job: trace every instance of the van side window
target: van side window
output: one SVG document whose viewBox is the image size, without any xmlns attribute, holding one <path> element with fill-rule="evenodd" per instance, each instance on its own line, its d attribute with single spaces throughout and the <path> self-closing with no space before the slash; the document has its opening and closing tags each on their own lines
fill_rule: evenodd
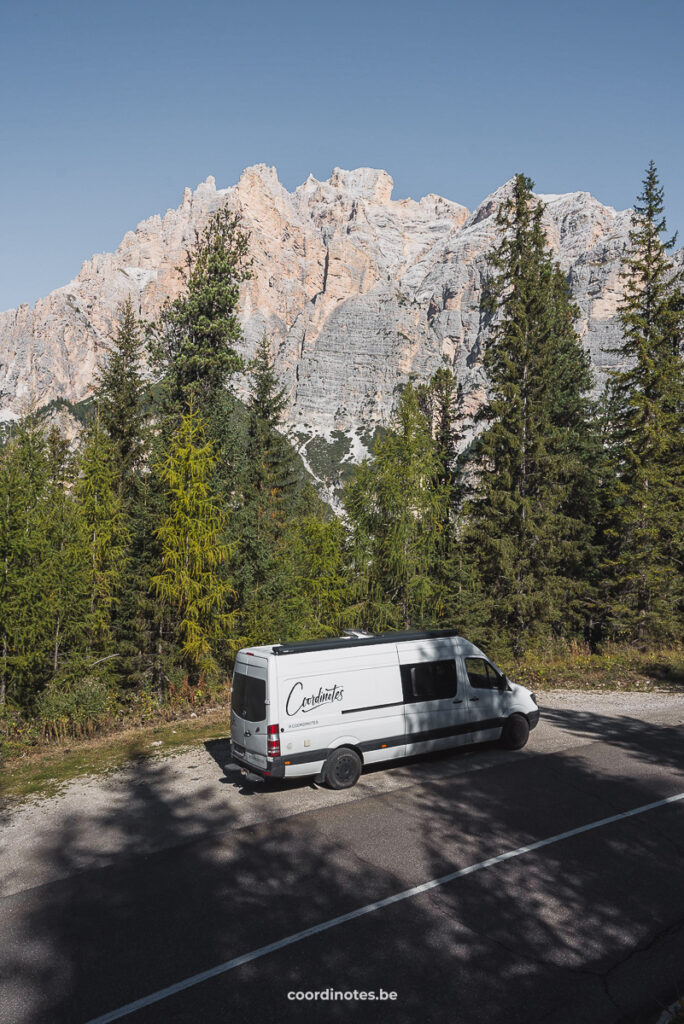
<svg viewBox="0 0 684 1024">
<path fill-rule="evenodd" d="M 501 678 L 493 667 L 484 658 L 465 658 L 466 669 L 471 687 L 476 688 L 481 688 L 492 689 L 501 687 Z"/>
<path fill-rule="evenodd" d="M 401 676 L 404 701 L 408 703 L 451 698 L 455 696 L 457 691 L 456 660 L 450 659 L 411 664 L 401 666 Z"/>
</svg>

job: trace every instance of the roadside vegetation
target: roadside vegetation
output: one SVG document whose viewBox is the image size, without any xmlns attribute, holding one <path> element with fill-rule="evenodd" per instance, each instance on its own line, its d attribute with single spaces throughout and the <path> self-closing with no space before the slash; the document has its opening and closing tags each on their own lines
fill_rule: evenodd
<svg viewBox="0 0 684 1024">
<path fill-rule="evenodd" d="M 607 644 L 598 649 L 591 649 L 588 645 L 575 642 L 568 644 L 548 644 L 545 648 L 527 651 L 520 660 L 501 665 L 516 682 L 540 692 L 557 689 L 570 690 L 590 690 L 596 692 L 625 691 L 652 692 L 656 691 L 684 693 L 684 647 L 665 646 L 641 650 L 637 647 L 623 644 Z"/>
<path fill-rule="evenodd" d="M 501 242 L 488 256 L 490 272 L 481 314 L 488 331 L 483 358 L 489 382 L 487 401 L 472 423 L 459 382 L 446 364 L 428 382 L 409 381 L 398 397 L 393 422 L 374 439 L 372 456 L 346 473 L 340 489 L 344 515 L 336 517 L 314 488 L 282 427 L 288 397 L 274 369 L 276 339 L 263 338 L 248 365 L 237 353 L 239 286 L 253 274 L 248 241 L 238 218 L 225 209 L 215 214 L 180 268 L 186 287 L 153 324 L 140 322 L 130 299 L 126 301 L 77 444 L 72 447 L 35 412 L 12 427 L 0 448 L 0 750 L 7 772 L 26 751 L 88 744 L 125 727 L 164 728 L 163 721 L 227 705 L 234 652 L 245 645 L 337 635 L 345 628 L 384 630 L 454 627 L 485 649 L 516 679 L 537 687 L 647 688 L 683 686 L 681 638 L 684 634 L 684 281 L 667 256 L 662 188 L 651 163 L 639 197 L 623 267 L 627 290 L 620 312 L 622 339 L 604 394 L 594 401 L 591 367 L 578 335 L 568 282 L 549 251 L 532 181 L 520 174 L 498 214 Z M 236 399 L 235 384 L 241 377 L 248 387 L 245 405 Z"/>
<path fill-rule="evenodd" d="M 67 744 L 55 742 L 27 746 L 6 761 L 0 779 L 0 804 L 21 800 L 30 797 L 48 797 L 56 794 L 64 784 L 78 778 L 107 774 L 133 762 L 174 753 L 213 740 L 226 738 L 229 734 L 228 708 L 206 708 L 194 717 L 134 726 L 118 723 L 116 731 L 71 741 Z"/>
</svg>

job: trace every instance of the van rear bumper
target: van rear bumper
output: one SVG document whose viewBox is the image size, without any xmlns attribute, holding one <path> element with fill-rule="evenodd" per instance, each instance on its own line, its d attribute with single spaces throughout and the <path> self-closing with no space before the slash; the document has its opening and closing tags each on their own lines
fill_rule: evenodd
<svg viewBox="0 0 684 1024">
<path fill-rule="evenodd" d="M 255 766 L 243 758 L 233 752 L 231 759 L 238 767 L 263 778 L 284 778 L 285 774 L 284 758 L 277 758 L 269 760 L 267 769 L 265 769 Z"/>
</svg>

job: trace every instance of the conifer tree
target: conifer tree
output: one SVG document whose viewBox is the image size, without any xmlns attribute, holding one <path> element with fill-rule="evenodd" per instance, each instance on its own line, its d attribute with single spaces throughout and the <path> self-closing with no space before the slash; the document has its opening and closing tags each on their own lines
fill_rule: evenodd
<svg viewBox="0 0 684 1024">
<path fill-rule="evenodd" d="M 157 534 L 161 547 L 162 571 L 152 578 L 152 587 L 173 615 L 179 639 L 180 656 L 191 684 L 196 684 L 202 676 L 212 675 L 217 669 L 217 654 L 225 643 L 231 622 L 227 609 L 233 589 L 220 570 L 229 553 L 223 541 L 224 518 L 210 486 L 215 456 L 205 434 L 205 427 L 199 414 L 192 404 L 174 434 L 160 470 L 161 479 L 168 497 L 168 513 L 158 527 Z"/>
<path fill-rule="evenodd" d="M 439 482 L 440 464 L 428 422 L 420 410 L 415 389 L 409 383 L 403 391 L 390 429 L 376 442 L 373 462 L 366 460 L 356 467 L 345 488 L 344 503 L 352 534 L 351 555 L 357 581 L 354 607 L 358 624 L 372 629 L 401 628 L 434 624 L 439 619 L 442 600 L 436 569 L 449 489 Z"/>
<path fill-rule="evenodd" d="M 42 688 L 66 669 L 85 647 L 89 629 L 88 604 L 89 571 L 88 550 L 84 521 L 68 492 L 72 482 L 67 448 L 53 432 L 48 436 L 36 415 L 27 417 L 16 426 L 0 458 L 0 500 L 4 509 L 0 531 L 0 557 L 2 561 L 2 577 L 0 581 L 0 618 L 1 670 L 0 689 L 21 707 L 30 709 Z"/>
<path fill-rule="evenodd" d="M 463 396 L 462 387 L 451 369 L 446 365 L 438 368 L 428 382 L 417 389 L 419 403 L 430 425 L 436 446 L 436 453 L 439 461 L 438 482 L 444 486 L 449 485 L 452 491 L 451 508 L 457 504 L 457 463 L 461 438 L 459 429 Z"/>
<path fill-rule="evenodd" d="M 42 512 L 44 516 L 43 557 L 39 567 L 36 588 L 42 589 L 42 598 L 36 607 L 50 636 L 49 663 L 51 680 L 57 679 L 62 674 L 68 675 L 74 663 L 81 662 L 83 653 L 87 651 L 96 619 L 90 614 L 92 590 L 92 565 L 87 525 L 80 506 L 59 482 L 54 482 L 48 487 Z"/>
<path fill-rule="evenodd" d="M 239 541 L 236 557 L 236 580 L 240 596 L 242 630 L 246 643 L 266 640 L 275 630 L 278 635 L 290 631 L 283 615 L 287 605 L 286 597 L 292 593 L 295 569 L 289 542 L 290 524 L 299 523 L 317 504 L 315 497 L 309 493 L 295 452 L 280 430 L 286 402 L 286 391 L 279 385 L 268 340 L 263 336 L 250 366 L 250 389 L 243 469 L 238 482 L 240 500 L 234 523 L 235 536 Z"/>
<path fill-rule="evenodd" d="M 488 425 L 471 450 L 471 463 L 478 477 L 477 492 L 468 507 L 467 542 L 478 565 L 482 588 L 489 598 L 491 620 L 506 634 L 515 651 L 520 652 L 530 638 L 552 630 L 561 634 L 576 631 L 586 617 L 591 598 L 583 560 L 592 540 L 591 511 L 594 506 L 593 485 L 581 465 L 595 435 L 587 393 L 592 381 L 588 361 L 573 326 L 578 313 L 571 303 L 568 286 L 549 254 L 542 225 L 543 205 L 534 201 L 531 180 L 520 174 L 515 177 L 511 197 L 502 204 L 496 221 L 505 233 L 502 242 L 488 257 L 494 271 L 484 307 L 493 324 L 483 360 L 490 382 L 489 400 L 478 417 Z"/>
<path fill-rule="evenodd" d="M 100 370 L 95 396 L 100 412 L 100 421 L 113 446 L 117 493 L 122 499 L 129 539 L 118 589 L 118 598 L 112 610 L 112 631 L 118 656 L 116 664 L 121 686 L 140 686 L 151 680 L 161 699 L 163 691 L 163 654 L 168 646 L 164 640 L 164 610 L 150 592 L 150 577 L 159 571 L 160 549 L 154 532 L 163 513 L 164 500 L 157 477 L 151 471 L 161 439 L 151 426 L 152 394 L 143 374 L 142 361 L 144 347 L 143 326 L 136 316 L 129 297 L 120 307 L 118 328 L 106 363 Z"/>
<path fill-rule="evenodd" d="M 280 597 L 284 612 L 283 633 L 290 639 L 303 639 L 339 635 L 344 627 L 348 614 L 350 580 L 346 562 L 346 531 L 340 519 L 333 514 L 324 515 L 321 510 L 316 510 L 302 518 L 291 518 L 286 535 L 284 552 L 290 555 L 292 564 L 288 588 Z"/>
<path fill-rule="evenodd" d="M 160 701 L 163 697 L 176 649 L 169 611 L 156 597 L 149 581 L 161 568 L 161 546 L 156 530 L 168 511 L 169 498 L 159 472 L 164 456 L 161 438 L 155 435 L 149 440 L 148 468 L 135 477 L 135 496 L 128 517 L 130 542 L 115 613 L 114 626 L 116 649 L 119 654 L 116 664 L 126 687 L 151 684 Z"/>
<path fill-rule="evenodd" d="M 683 557 L 684 517 L 684 362 L 681 355 L 684 336 L 683 274 L 675 271 L 666 254 L 676 240 L 665 241 L 664 193 L 655 166 L 650 162 L 634 212 L 628 247 L 622 262 L 626 289 L 619 315 L 623 334 L 622 346 L 615 350 L 624 365 L 612 373 L 608 388 L 607 413 L 613 487 L 611 507 L 607 518 L 608 558 L 607 567 L 612 583 L 608 596 L 610 626 L 614 636 L 645 642 L 681 636 L 684 613 Z"/>
<path fill-rule="evenodd" d="M 8 697 L 20 705 L 27 705 L 45 678 L 46 653 L 49 643 L 49 636 L 41 616 L 43 595 L 39 585 L 39 569 L 45 553 L 43 503 L 48 484 L 48 465 L 45 453 L 46 441 L 44 432 L 33 415 L 14 426 L 7 442 L 0 450 L 0 500 L 3 506 L 0 521 L 0 557 L 2 561 L 2 577 L 0 581 L 0 637 L 2 659 L 0 693 L 3 704 Z"/>
<path fill-rule="evenodd" d="M 117 467 L 117 455 L 120 451 L 105 433 L 98 413 L 87 431 L 80 461 L 80 474 L 75 487 L 75 495 L 80 505 L 89 540 L 91 567 L 90 598 L 90 620 L 94 650 L 105 650 L 113 639 L 112 619 L 125 577 L 130 537 L 127 514 L 117 486 L 121 480 L 121 461 Z M 139 443 L 137 438 L 131 438 L 134 445 Z"/>
<path fill-rule="evenodd" d="M 243 364 L 234 347 L 243 335 L 238 316 L 239 287 L 251 275 L 247 236 L 240 226 L 240 217 L 224 207 L 215 213 L 187 255 L 185 267 L 179 268 L 185 284 L 183 293 L 164 307 L 150 342 L 152 359 L 165 384 L 167 408 L 172 412 L 187 412 L 192 405 L 208 423 L 222 403 L 226 386 L 232 374 L 241 369 Z"/>
<path fill-rule="evenodd" d="M 29 524 L 25 518 L 27 509 L 35 500 L 29 491 L 27 478 L 22 469 L 16 437 L 11 434 L 6 443 L 0 447 L 0 685 L 0 704 L 4 705 L 14 688 L 16 693 L 16 662 L 18 642 L 18 620 L 22 599 L 22 572 L 28 555 L 26 548 L 31 539 L 28 532 Z"/>
<path fill-rule="evenodd" d="M 462 442 L 463 390 L 452 370 L 446 365 L 439 368 L 428 382 L 418 388 L 419 402 L 432 428 L 438 464 L 437 484 L 445 489 L 446 497 L 444 504 L 438 557 L 435 566 L 435 579 L 443 596 L 440 602 L 439 622 L 458 627 L 464 634 L 480 636 L 484 644 L 487 615 L 480 588 L 477 567 L 462 541 L 463 525 L 462 507 L 468 490 L 464 469 L 468 455 L 459 451 Z"/>
<path fill-rule="evenodd" d="M 130 296 L 120 306 L 118 328 L 107 359 L 97 378 L 95 395 L 102 427 L 113 444 L 118 476 L 117 489 L 128 502 L 135 491 L 135 478 L 142 468 L 148 455 L 146 416 L 147 390 L 142 373 L 142 355 L 143 343 L 141 326 L 135 315 Z"/>
</svg>

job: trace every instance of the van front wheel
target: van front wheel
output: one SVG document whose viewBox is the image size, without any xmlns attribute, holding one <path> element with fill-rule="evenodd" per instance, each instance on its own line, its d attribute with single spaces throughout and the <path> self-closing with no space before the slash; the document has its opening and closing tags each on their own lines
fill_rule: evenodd
<svg viewBox="0 0 684 1024">
<path fill-rule="evenodd" d="M 513 714 L 505 722 L 500 742 L 505 749 L 512 750 L 518 750 L 525 746 L 528 739 L 530 730 L 528 721 L 523 714 Z"/>
<path fill-rule="evenodd" d="M 333 790 L 339 790 L 352 787 L 358 780 L 361 773 L 362 765 L 360 757 L 353 749 L 346 747 L 341 747 L 334 750 L 329 756 L 324 767 L 324 776 L 326 784 Z"/>
</svg>

